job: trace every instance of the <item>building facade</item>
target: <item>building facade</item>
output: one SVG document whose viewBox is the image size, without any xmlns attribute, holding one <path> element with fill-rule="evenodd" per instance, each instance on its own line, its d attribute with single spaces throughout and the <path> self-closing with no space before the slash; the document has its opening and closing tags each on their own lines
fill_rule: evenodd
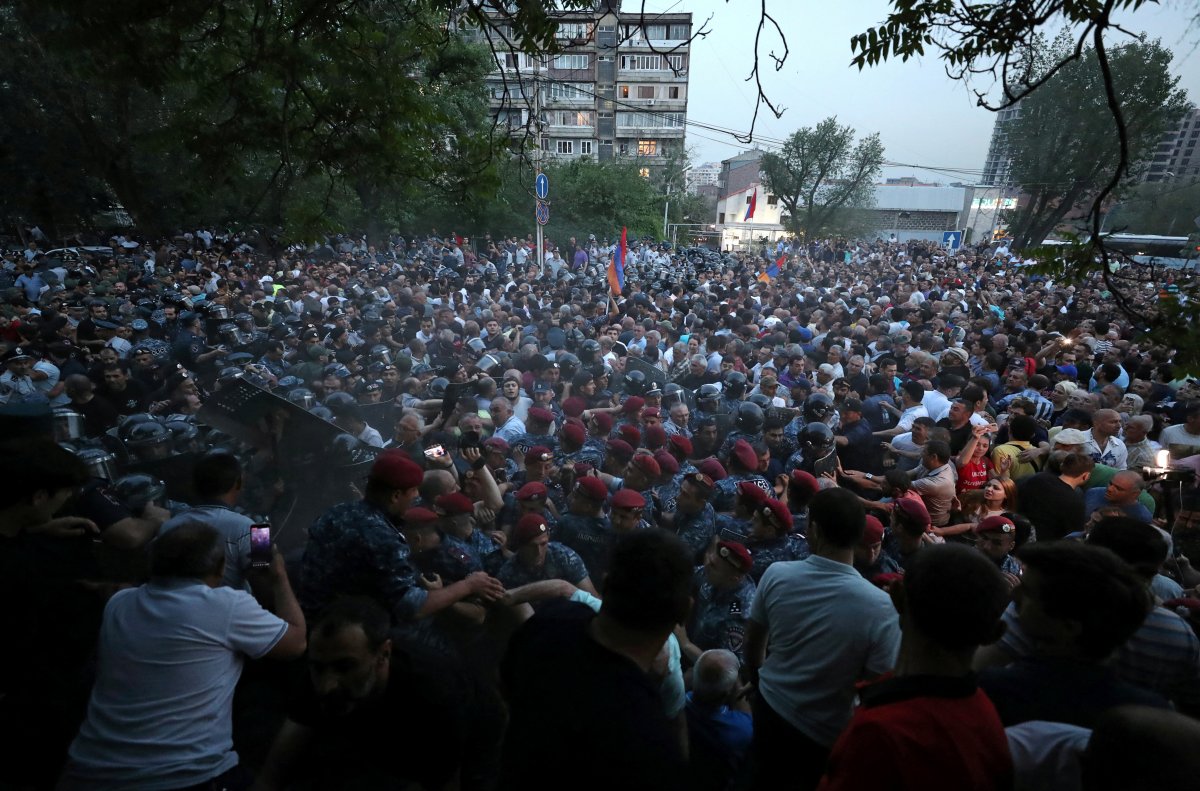
<svg viewBox="0 0 1200 791">
<path fill-rule="evenodd" d="M 722 161 L 717 186 L 716 227 L 720 234 L 722 249 L 732 251 L 747 251 L 789 235 L 783 224 L 784 216 L 783 207 L 775 195 L 769 193 L 762 180 L 761 161 L 764 151 L 753 149 Z"/>
<path fill-rule="evenodd" d="M 700 194 L 700 187 L 716 187 L 719 183 L 721 172 L 721 163 L 705 163 L 692 166 L 687 175 L 687 187 L 690 192 Z"/>
<path fill-rule="evenodd" d="M 997 112 L 992 135 L 980 182 L 981 186 L 1012 187 L 1011 164 L 1011 155 L 1008 137 L 1012 122 L 1020 117 L 1020 104 Z"/>
<path fill-rule="evenodd" d="M 1143 173 L 1143 180 L 1149 182 L 1194 181 L 1200 179 L 1200 108 L 1192 107 L 1182 118 L 1176 127 L 1163 135 Z"/>
<path fill-rule="evenodd" d="M 665 164 L 671 154 L 682 156 L 685 140 L 692 14 L 683 12 L 642 16 L 638 3 L 624 13 L 620 0 L 598 0 L 591 9 L 557 13 L 559 54 L 542 59 L 502 50 L 502 42 L 492 42 L 497 49 L 497 68 L 488 78 L 491 112 L 517 137 L 533 134 L 546 160 L 588 158 L 600 161 L 618 160 L 636 163 L 643 175 Z"/>
</svg>

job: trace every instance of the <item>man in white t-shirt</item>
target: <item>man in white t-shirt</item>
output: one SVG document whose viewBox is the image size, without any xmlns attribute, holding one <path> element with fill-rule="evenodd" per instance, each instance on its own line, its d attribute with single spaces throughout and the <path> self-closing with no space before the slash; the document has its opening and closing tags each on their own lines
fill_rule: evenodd
<svg viewBox="0 0 1200 791">
<path fill-rule="evenodd" d="M 1184 458 L 1200 453 L 1200 402 L 1193 402 L 1184 411 L 1184 423 L 1169 426 L 1163 429 L 1159 438 L 1159 444 L 1164 448 L 1170 451 L 1173 459 Z"/>
<path fill-rule="evenodd" d="M 281 555 L 276 553 L 266 573 L 276 615 L 265 610 L 250 594 L 222 585 L 226 555 L 223 538 L 212 526 L 196 523 L 175 528 L 152 544 L 150 583 L 118 592 L 109 600 L 104 612 L 98 644 L 96 676 L 85 720 L 69 751 L 69 762 L 58 787 L 64 791 L 137 788 L 146 791 L 186 788 L 211 783 L 215 789 L 235 781 L 239 759 L 232 742 L 232 700 L 245 657 L 295 658 L 306 650 L 306 621 L 291 589 Z"/>
</svg>

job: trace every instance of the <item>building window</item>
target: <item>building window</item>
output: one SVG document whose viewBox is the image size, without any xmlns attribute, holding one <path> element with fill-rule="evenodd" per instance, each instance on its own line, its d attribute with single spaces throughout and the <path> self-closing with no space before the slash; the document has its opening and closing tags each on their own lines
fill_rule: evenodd
<svg viewBox="0 0 1200 791">
<path fill-rule="evenodd" d="M 590 127 L 594 125 L 593 113 L 590 111 L 554 111 L 551 122 L 553 126 L 576 127 Z"/>
<path fill-rule="evenodd" d="M 685 116 L 681 113 L 633 112 L 617 112 L 617 125 L 624 127 L 668 129 L 683 129 Z"/>
<path fill-rule="evenodd" d="M 724 224 L 725 222 L 725 216 L 726 216 L 724 212 L 720 212 L 718 216 L 718 223 L 720 224 Z"/>
<path fill-rule="evenodd" d="M 591 155 L 593 152 L 593 141 L 589 140 L 580 141 L 580 154 L 587 155 Z"/>
<path fill-rule="evenodd" d="M 557 140 L 557 154 L 573 154 L 573 141 L 569 140 Z"/>
<path fill-rule="evenodd" d="M 668 68 L 678 71 L 683 70 L 686 66 L 686 56 L 682 54 L 667 55 Z"/>
<path fill-rule="evenodd" d="M 589 23 L 560 23 L 556 33 L 556 37 L 561 40 L 591 39 L 592 35 L 592 25 Z"/>
<path fill-rule="evenodd" d="M 619 154 L 623 156 L 628 155 L 629 151 L 629 145 L 625 142 L 620 143 L 618 148 Z"/>
<path fill-rule="evenodd" d="M 624 99 L 628 99 L 630 96 L 630 85 L 621 85 L 618 90 L 620 98 Z"/>
<path fill-rule="evenodd" d="M 682 40 L 687 40 L 690 36 L 689 25 L 676 23 L 669 25 L 668 39 L 677 41 Z"/>
<path fill-rule="evenodd" d="M 637 86 L 637 99 L 651 99 L 655 98 L 655 90 L 654 86 L 642 85 L 644 86 Z"/>
<path fill-rule="evenodd" d="M 550 98 L 560 100 L 586 100 L 592 98 L 590 93 L 586 84 L 561 83 L 553 83 L 549 86 L 550 90 Z"/>
<path fill-rule="evenodd" d="M 680 99 L 681 95 L 680 86 L 668 86 L 668 98 L 673 99 Z"/>
<path fill-rule="evenodd" d="M 658 153 L 658 140 L 638 140 L 637 147 L 637 156 L 656 156 Z"/>
<path fill-rule="evenodd" d="M 772 195 L 768 195 L 767 202 L 768 206 L 776 206 L 778 203 L 778 196 Z"/>
<path fill-rule="evenodd" d="M 504 53 L 504 68 L 510 70 L 515 70 L 520 68 L 521 64 L 521 57 L 520 53 Z"/>
<path fill-rule="evenodd" d="M 648 179 L 650 175 L 650 168 L 644 167 L 639 169 L 639 175 L 644 179 Z"/>
<path fill-rule="evenodd" d="M 589 56 L 586 54 L 569 54 L 567 55 L 559 55 L 555 57 L 552 63 L 554 68 L 566 70 L 576 70 L 587 69 L 589 65 Z"/>
</svg>

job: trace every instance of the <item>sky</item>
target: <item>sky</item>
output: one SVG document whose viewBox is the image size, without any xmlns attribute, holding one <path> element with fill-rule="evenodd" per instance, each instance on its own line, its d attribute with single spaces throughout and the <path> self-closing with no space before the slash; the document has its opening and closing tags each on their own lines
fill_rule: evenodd
<svg viewBox="0 0 1200 791">
<path fill-rule="evenodd" d="M 786 33 L 790 54 L 781 72 L 764 62 L 764 86 L 769 97 L 786 111 L 778 120 L 763 106 L 755 134 L 779 141 L 798 128 L 813 125 L 832 114 L 861 133 L 880 132 L 888 161 L 937 168 L 982 169 L 995 116 L 977 105 L 969 87 L 948 77 L 936 55 L 904 63 L 893 61 L 860 71 L 850 65 L 850 38 L 886 18 L 888 0 L 767 0 L 768 8 Z M 688 119 L 744 132 L 750 128 L 755 94 L 754 83 L 744 81 L 753 66 L 753 44 L 759 4 L 753 0 L 646 0 L 646 12 L 691 11 L 695 28 L 711 15 L 708 36 L 693 43 L 689 79 Z M 1120 20 L 1127 29 L 1159 38 L 1176 55 L 1171 68 L 1193 101 L 1200 105 L 1200 28 L 1189 27 L 1195 11 L 1194 0 L 1162 0 Z M 688 127 L 687 140 L 693 163 L 719 161 L 749 147 L 724 134 Z M 972 176 L 908 167 L 888 167 L 884 176 L 914 176 L 925 181 L 972 181 Z M 778 37 L 771 36 L 762 51 L 781 51 Z M 636 11 L 641 0 L 624 0 L 623 11 Z"/>
</svg>

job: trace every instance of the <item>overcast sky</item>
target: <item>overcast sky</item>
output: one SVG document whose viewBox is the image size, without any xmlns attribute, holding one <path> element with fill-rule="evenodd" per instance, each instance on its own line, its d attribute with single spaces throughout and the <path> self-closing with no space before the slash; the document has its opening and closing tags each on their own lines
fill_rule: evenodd
<svg viewBox="0 0 1200 791">
<path fill-rule="evenodd" d="M 764 84 L 771 99 L 787 109 L 778 121 L 763 107 L 756 132 L 779 141 L 801 126 L 812 126 L 831 114 L 861 132 L 879 131 L 888 160 L 925 166 L 982 169 L 992 128 L 994 114 L 976 106 L 969 88 L 948 78 L 935 56 L 905 63 L 894 61 L 860 72 L 850 66 L 850 36 L 884 20 L 889 4 L 884 0 L 766 0 L 786 34 L 790 54 L 782 72 L 775 73 L 771 64 L 764 64 Z M 688 119 L 743 131 L 749 129 L 755 92 L 753 84 L 744 81 L 750 70 L 758 4 L 752 0 L 646 0 L 646 11 L 690 11 L 697 27 L 711 14 L 708 37 L 693 44 L 689 82 Z M 1188 27 L 1195 10 L 1194 0 L 1166 0 L 1125 17 L 1124 23 L 1130 29 L 1157 37 L 1176 54 L 1172 69 L 1193 101 L 1200 102 L 1200 30 Z M 747 147 L 725 135 L 689 126 L 686 138 L 695 162 L 720 161 Z M 972 177 L 908 168 L 888 168 L 885 176 L 914 175 L 924 180 L 948 182 Z M 640 0 L 624 0 L 623 11 L 636 11 Z M 776 36 L 763 50 L 781 50 Z"/>
</svg>

